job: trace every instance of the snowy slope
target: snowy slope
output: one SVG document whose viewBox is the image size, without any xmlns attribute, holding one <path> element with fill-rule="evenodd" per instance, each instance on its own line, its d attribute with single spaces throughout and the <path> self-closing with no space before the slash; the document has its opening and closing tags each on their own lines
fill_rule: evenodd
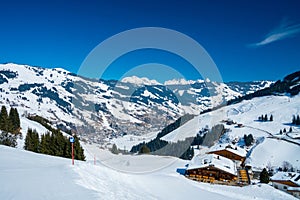
<svg viewBox="0 0 300 200">
<path fill-rule="evenodd" d="M 183 140 L 188 137 L 194 137 L 199 131 L 207 126 L 211 128 L 214 125 L 222 123 L 222 120 L 230 119 L 237 123 L 241 123 L 245 127 L 239 128 L 234 125 L 227 125 L 223 123 L 230 131 L 224 134 L 219 141 L 221 143 L 230 143 L 233 141 L 238 142 L 238 145 L 244 146 L 244 144 L 242 139 L 245 134 L 252 134 L 257 144 L 253 146 L 253 150 L 249 152 L 249 157 L 248 161 L 253 167 L 262 168 L 270 164 L 277 167 L 282 166 L 283 161 L 287 161 L 300 170 L 299 152 L 300 154 L 300 139 L 294 139 L 288 136 L 295 135 L 299 135 L 300 131 L 300 127 L 293 126 L 293 132 L 287 134 L 279 135 L 280 130 L 286 129 L 288 131 L 291 125 L 292 116 L 300 113 L 300 95 L 292 97 L 288 96 L 269 96 L 257 98 L 250 100 L 245 100 L 240 103 L 224 107 L 214 111 L 196 117 L 179 128 L 172 132 L 162 138 L 167 141 L 174 142 L 179 140 Z M 273 121 L 263 122 L 258 121 L 258 117 L 266 114 L 270 117 L 272 114 L 274 119 Z M 298 143 L 298 145 L 293 143 Z"/>
<path fill-rule="evenodd" d="M 74 166 L 72 166 L 70 160 L 66 159 L 37 154 L 3 146 L 0 146 L 0 199 L 13 199 L 17 200 L 29 199 L 33 200 L 38 199 L 85 199 L 89 200 L 94 199 L 128 199 L 132 200 L 137 199 L 189 199 L 194 198 L 223 200 L 221 199 L 286 199 L 284 200 L 294 199 L 293 197 L 280 191 L 274 189 L 270 186 L 266 185 L 259 185 L 243 187 L 222 186 L 205 184 L 192 181 L 176 173 L 176 168 L 183 165 L 184 162 L 174 158 L 168 158 L 148 156 L 144 156 L 140 157 L 140 163 L 158 163 L 171 159 L 173 164 L 167 166 L 163 169 L 150 173 L 133 174 L 120 172 L 105 166 L 98 162 L 96 166 L 91 162 L 82 162 L 76 161 Z M 118 160 L 122 161 L 122 157 L 116 156 L 103 152 L 110 160 Z M 132 162 L 138 162 L 135 158 Z M 124 158 L 128 161 L 128 157 Z"/>
</svg>

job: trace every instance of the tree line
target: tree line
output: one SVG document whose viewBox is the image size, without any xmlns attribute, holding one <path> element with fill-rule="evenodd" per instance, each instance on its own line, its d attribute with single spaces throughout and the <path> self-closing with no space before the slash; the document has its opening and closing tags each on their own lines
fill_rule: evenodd
<svg viewBox="0 0 300 200">
<path fill-rule="evenodd" d="M 7 132 L 9 132 L 15 134 L 19 134 L 20 132 L 20 121 L 19 114 L 16 108 L 11 108 L 8 114 L 7 110 L 5 106 L 3 106 L 1 107 L 0 116 L 0 130 Z"/>
<path fill-rule="evenodd" d="M 268 115 L 266 114 L 264 115 L 262 115 L 258 117 L 259 122 L 260 121 L 265 121 L 263 122 L 269 121 L 273 121 L 273 115 L 271 114 L 269 119 L 268 120 Z"/>
<path fill-rule="evenodd" d="M 0 138 L 0 144 L 8 146 L 15 147 L 17 146 L 17 136 L 21 136 L 20 129 L 20 121 L 19 114 L 16 108 L 11 108 L 8 114 L 6 107 L 4 106 L 1 107 L 0 116 L 0 131 L 1 129 Z"/>
<path fill-rule="evenodd" d="M 39 135 L 36 130 L 28 129 L 25 141 L 24 149 L 26 150 L 49 155 L 57 156 L 61 157 L 70 158 L 72 157 L 71 152 L 71 143 L 70 143 L 68 138 L 61 133 L 60 130 L 55 129 L 50 132 L 52 133 L 48 132 L 42 135 L 39 139 Z M 74 145 L 74 158 L 78 160 L 85 160 L 84 151 L 79 142 L 79 138 L 75 136 L 74 135 L 75 140 Z"/>
<path fill-rule="evenodd" d="M 62 135 L 61 131 L 58 129 L 53 128 L 50 121 L 40 116 L 36 115 L 30 115 L 26 117 L 31 120 L 35 121 L 39 123 L 49 130 L 50 131 L 45 134 L 41 135 L 41 139 L 39 141 L 38 150 L 34 152 L 40 153 L 57 156 L 69 158 L 71 158 L 71 145 L 68 138 Z M 75 140 L 74 145 L 74 151 L 75 159 L 81 160 L 85 160 L 84 151 L 80 144 L 78 136 L 74 136 Z M 31 144 L 37 144 L 37 138 L 36 133 L 33 133 L 33 140 L 29 139 Z M 37 132 L 33 130 L 32 130 L 28 132 Z M 68 134 L 71 135 L 71 131 L 68 132 Z M 25 139 L 25 147 L 26 145 L 26 137 Z M 36 146 L 34 149 L 36 150 Z M 32 151 L 34 150 L 29 150 Z"/>
</svg>

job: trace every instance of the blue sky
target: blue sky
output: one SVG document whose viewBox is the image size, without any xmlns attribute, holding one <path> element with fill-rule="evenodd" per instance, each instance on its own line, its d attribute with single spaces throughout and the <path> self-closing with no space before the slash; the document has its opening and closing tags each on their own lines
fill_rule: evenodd
<svg viewBox="0 0 300 200">
<path fill-rule="evenodd" d="M 138 0 L 72 1 L 0 1 L 0 29 L 1 33 L 0 42 L 0 63 L 11 62 L 46 67 L 61 67 L 76 73 L 86 57 L 99 43 L 116 34 L 130 29 L 142 27 L 162 27 L 178 31 L 192 38 L 204 47 L 217 66 L 224 81 L 277 80 L 290 73 L 300 69 L 300 0 L 255 1 L 221 0 L 211 1 L 197 0 L 193 1 L 155 0 Z M 200 78 L 189 62 L 170 52 L 152 49 L 145 49 L 128 53 L 115 60 L 103 75 L 104 79 L 118 79 L 135 67 L 149 63 L 156 63 L 170 67 L 187 79 L 196 79 Z M 174 74 L 163 71 L 159 72 L 159 68 L 155 68 L 155 73 L 147 75 L 151 78 L 155 78 L 161 82 L 172 77 L 179 78 Z"/>
</svg>

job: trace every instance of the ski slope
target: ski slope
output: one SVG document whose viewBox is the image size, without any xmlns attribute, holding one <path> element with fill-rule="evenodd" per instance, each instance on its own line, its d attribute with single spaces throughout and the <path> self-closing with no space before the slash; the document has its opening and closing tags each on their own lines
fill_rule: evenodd
<svg viewBox="0 0 300 200">
<path fill-rule="evenodd" d="M 195 198 L 220 200 L 227 199 L 282 199 L 287 200 L 296 198 L 273 188 L 267 185 L 256 185 L 244 187 L 235 187 L 205 184 L 192 181 L 176 173 L 176 168 L 184 165 L 186 161 L 168 157 L 166 158 L 162 157 L 144 156 L 140 157 L 140 164 L 145 164 L 165 162 L 165 159 L 172 160 L 171 164 L 162 169 L 152 172 L 136 174 L 120 172 L 104 165 L 99 160 L 95 166 L 92 160 L 85 162 L 76 161 L 74 166 L 71 165 L 71 161 L 67 159 L 38 154 L 18 149 L 6 147 L 0 145 L 0 199 L 10 199 L 19 200 L 28 199 L 33 200 L 48 199 L 75 200 L 84 199 L 88 200 L 93 199 L 128 199 L 132 200 L 139 199 L 186 199 Z M 116 156 L 99 150 L 99 154 L 105 155 L 113 161 L 125 159 L 119 156 L 121 155 Z M 129 157 L 124 157 L 130 161 Z"/>
</svg>

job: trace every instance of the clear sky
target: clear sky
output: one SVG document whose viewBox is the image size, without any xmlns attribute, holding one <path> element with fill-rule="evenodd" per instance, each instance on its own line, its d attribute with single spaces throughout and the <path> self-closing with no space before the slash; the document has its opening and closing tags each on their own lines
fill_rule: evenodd
<svg viewBox="0 0 300 200">
<path fill-rule="evenodd" d="M 46 67 L 61 67 L 76 73 L 89 52 L 106 39 L 125 30 L 142 27 L 162 27 L 178 31 L 192 38 L 204 47 L 216 64 L 224 81 L 275 80 L 280 79 L 287 74 L 300 69 L 300 0 L 294 0 L 217 0 L 213 1 L 207 0 L 184 1 L 168 0 L 116 0 L 80 1 L 76 0 L 64 1 L 55 0 L 47 1 L 20 1 L 10 0 L 0 2 L 0 63 L 11 62 Z M 157 63 L 168 66 L 183 74 L 186 79 L 198 79 L 189 63 L 185 60 L 171 53 L 153 49 L 146 49 L 132 52 L 122 56 L 116 60 L 102 76 L 107 79 L 118 79 L 125 73 L 133 67 L 149 63 Z M 155 78 L 161 82 L 172 77 L 168 74 L 162 73 Z"/>
</svg>

